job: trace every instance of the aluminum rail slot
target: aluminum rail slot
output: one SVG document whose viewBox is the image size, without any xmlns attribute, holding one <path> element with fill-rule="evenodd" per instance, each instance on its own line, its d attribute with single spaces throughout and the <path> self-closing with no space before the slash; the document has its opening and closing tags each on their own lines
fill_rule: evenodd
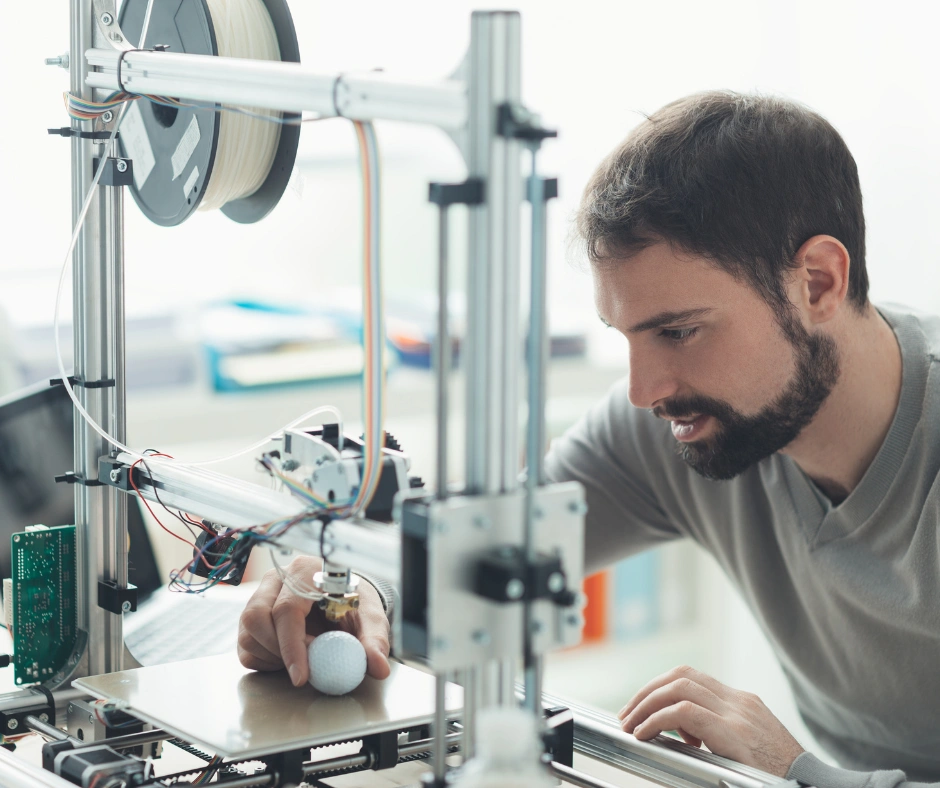
<svg viewBox="0 0 940 788">
<path fill-rule="evenodd" d="M 138 464 L 141 480 L 138 486 L 142 497 L 159 504 L 157 498 L 168 506 L 195 514 L 230 527 L 242 528 L 294 517 L 307 510 L 303 503 L 283 493 L 200 468 L 147 458 L 147 467 Z M 401 542 L 398 527 L 362 519 L 332 521 L 328 526 L 324 543 L 331 548 L 331 560 L 364 573 L 381 577 L 395 584 L 399 582 Z M 317 520 L 308 520 L 297 524 L 277 540 L 277 545 L 311 554 L 319 554 L 322 524 Z M 117 461 L 130 467 L 136 459 L 127 454 L 119 454 Z"/>
<path fill-rule="evenodd" d="M 467 125 L 468 107 L 465 83 L 459 82 L 426 83 L 398 81 L 381 74 L 323 74 L 297 63 L 164 52 L 132 51 L 125 56 L 121 65 L 122 88 L 134 93 L 173 96 L 183 101 L 232 104 L 295 112 L 311 111 L 326 116 L 341 116 L 357 120 L 388 120 L 429 124 L 451 131 L 463 129 Z M 98 70 L 87 73 L 86 83 L 90 87 L 117 91 L 117 65 L 120 52 L 112 49 L 91 48 L 85 52 L 88 66 Z"/>
<path fill-rule="evenodd" d="M 571 710 L 575 723 L 574 746 L 576 751 L 668 788 L 761 788 L 789 783 L 784 779 L 667 737 L 659 736 L 649 741 L 642 741 L 622 731 L 616 717 L 573 704 L 564 699 L 545 694 L 542 702 L 550 706 L 565 706 Z"/>
</svg>

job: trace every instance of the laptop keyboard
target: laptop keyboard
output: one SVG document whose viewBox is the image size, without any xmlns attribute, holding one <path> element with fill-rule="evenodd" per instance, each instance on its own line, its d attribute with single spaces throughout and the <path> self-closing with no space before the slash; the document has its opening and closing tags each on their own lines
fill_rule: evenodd
<svg viewBox="0 0 940 788">
<path fill-rule="evenodd" d="M 244 598 L 204 597 L 184 594 L 165 594 L 152 602 L 158 609 L 151 610 L 145 607 L 135 613 L 125 616 L 125 645 L 142 665 L 148 666 L 231 652 L 236 648 L 239 617 L 247 602 Z"/>
</svg>

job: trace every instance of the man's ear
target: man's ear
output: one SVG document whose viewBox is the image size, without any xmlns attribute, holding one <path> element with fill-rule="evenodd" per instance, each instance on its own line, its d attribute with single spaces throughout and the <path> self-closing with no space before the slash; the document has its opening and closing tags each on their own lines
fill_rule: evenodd
<svg viewBox="0 0 940 788">
<path fill-rule="evenodd" d="M 799 305 L 813 323 L 823 323 L 833 318 L 846 299 L 851 261 L 848 251 L 838 239 L 828 235 L 816 235 L 807 240 L 796 252 L 795 261 L 799 266 L 793 273 L 797 292 L 792 294 L 798 299 Z"/>
</svg>

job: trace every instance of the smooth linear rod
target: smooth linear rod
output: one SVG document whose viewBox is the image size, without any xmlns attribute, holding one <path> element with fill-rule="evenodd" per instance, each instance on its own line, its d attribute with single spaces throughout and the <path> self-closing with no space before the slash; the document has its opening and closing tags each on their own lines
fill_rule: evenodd
<svg viewBox="0 0 940 788">
<path fill-rule="evenodd" d="M 147 467 L 137 466 L 140 476 L 138 486 L 141 496 L 149 501 L 191 513 L 229 527 L 242 528 L 294 517 L 306 511 L 304 504 L 289 495 L 203 469 L 156 458 L 147 458 Z M 332 521 L 323 540 L 333 562 L 399 585 L 401 545 L 399 530 L 394 526 L 361 519 Z M 297 523 L 276 544 L 319 556 L 322 525 L 318 519 Z M 116 459 L 130 469 L 136 459 L 130 455 L 122 454 Z"/>
<path fill-rule="evenodd" d="M 434 125 L 446 130 L 457 130 L 466 126 L 468 115 L 467 85 L 463 82 L 449 81 L 430 83 L 396 81 L 380 73 L 354 74 L 322 74 L 295 63 L 164 52 L 133 51 L 125 55 L 121 64 L 121 84 L 118 83 L 118 60 L 121 53 L 116 50 L 93 48 L 85 52 L 90 69 L 85 80 L 89 87 L 113 90 L 123 88 L 132 93 L 172 96 L 181 100 L 258 107 L 291 112 L 315 112 L 325 116 L 342 116 L 357 120 L 390 120 Z"/>
</svg>

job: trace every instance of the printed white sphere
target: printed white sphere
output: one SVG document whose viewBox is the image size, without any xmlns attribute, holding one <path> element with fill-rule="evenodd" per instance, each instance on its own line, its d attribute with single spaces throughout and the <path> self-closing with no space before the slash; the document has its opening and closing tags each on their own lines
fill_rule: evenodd
<svg viewBox="0 0 940 788">
<path fill-rule="evenodd" d="M 367 661 L 365 651 L 358 639 L 348 633 L 339 631 L 330 631 L 315 638 L 308 648 L 308 661 L 310 672 L 310 684 L 319 691 L 331 695 L 343 695 L 352 691 L 361 683 L 366 673 Z"/>
</svg>

